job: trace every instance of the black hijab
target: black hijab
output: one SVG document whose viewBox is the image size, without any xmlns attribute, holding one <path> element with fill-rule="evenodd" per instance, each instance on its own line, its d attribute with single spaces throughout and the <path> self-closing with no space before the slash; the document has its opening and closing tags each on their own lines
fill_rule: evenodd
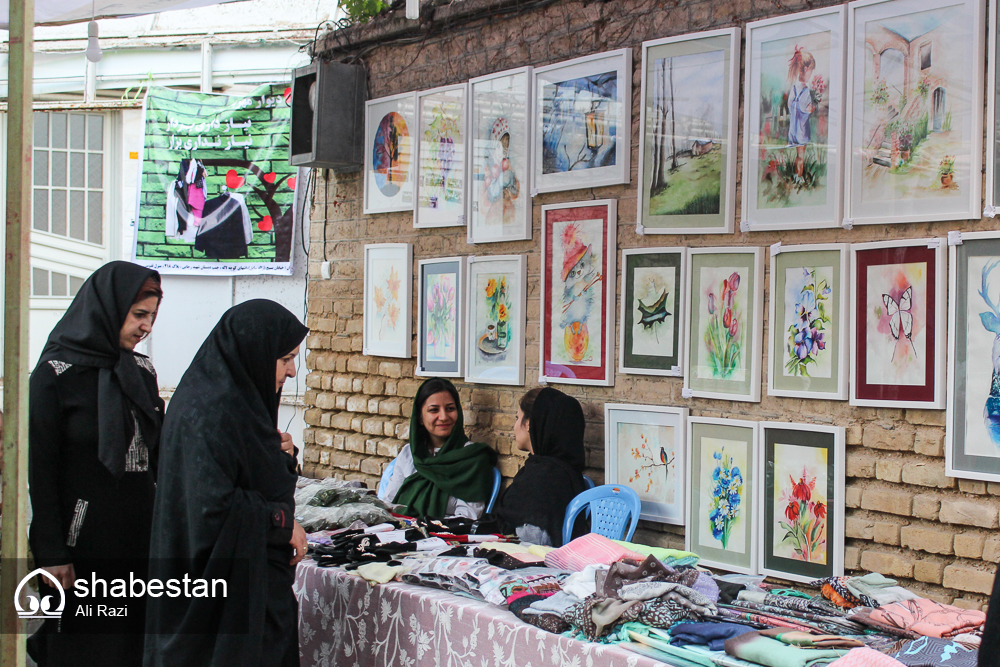
<svg viewBox="0 0 1000 667">
<path fill-rule="evenodd" d="M 259 665 L 269 600 L 269 554 L 286 566 L 292 554 L 288 546 L 294 509 L 295 459 L 282 451 L 277 424 L 279 396 L 275 386 L 276 362 L 301 343 L 308 330 L 289 310 L 269 300 L 252 300 L 229 309 L 212 331 L 181 380 L 169 406 L 163 430 L 151 545 L 150 577 L 177 578 L 181 562 L 193 578 L 228 579 L 228 598 L 151 598 L 148 604 L 145 666 L 184 665 Z M 288 517 L 279 524 L 288 532 L 269 548 L 275 514 Z"/>
<path fill-rule="evenodd" d="M 574 497 L 586 489 L 582 476 L 585 465 L 584 437 L 585 423 L 583 411 L 579 401 L 553 388 L 544 388 L 537 395 L 529 416 L 529 433 L 533 452 L 499 499 L 495 510 L 506 532 L 513 532 L 522 525 L 529 524 L 540 527 L 548 533 L 554 546 L 562 546 L 562 530 L 566 509 Z"/>
<path fill-rule="evenodd" d="M 152 453 L 157 446 L 163 416 L 156 410 L 160 398 L 152 394 L 144 381 L 134 353 L 120 347 L 120 331 L 126 320 L 129 310 L 147 279 L 160 276 L 156 271 L 126 261 L 113 261 L 96 270 L 82 286 L 64 315 L 51 332 L 38 363 L 42 364 L 52 360 L 99 369 L 98 392 L 99 460 L 118 479 L 124 474 L 126 457 L 137 423 L 147 448 Z"/>
</svg>

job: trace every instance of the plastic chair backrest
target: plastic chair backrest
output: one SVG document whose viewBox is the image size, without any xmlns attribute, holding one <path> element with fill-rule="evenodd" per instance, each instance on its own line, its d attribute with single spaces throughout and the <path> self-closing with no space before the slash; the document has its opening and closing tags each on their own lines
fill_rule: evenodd
<svg viewBox="0 0 1000 667">
<path fill-rule="evenodd" d="M 381 477 L 380 480 L 377 494 L 378 498 L 386 502 L 390 502 L 394 499 L 384 497 L 384 492 L 387 490 L 388 484 L 392 476 L 396 461 L 394 458 L 385 468 Z"/>
<path fill-rule="evenodd" d="M 610 539 L 630 541 L 636 529 L 641 511 L 641 501 L 637 493 L 630 488 L 618 485 L 602 485 L 578 494 L 567 508 L 563 528 L 563 545 L 571 541 L 574 523 L 577 515 L 586 508 L 591 509 L 591 532 L 599 534 Z"/>
<path fill-rule="evenodd" d="M 586 487 L 588 490 L 591 489 L 595 488 L 595 484 L 593 480 L 586 475 L 583 475 L 583 479 Z"/>
<path fill-rule="evenodd" d="M 491 496 L 484 513 L 491 513 L 498 496 L 500 489 L 502 477 L 500 471 L 495 467 L 493 471 L 494 477 L 494 484 Z"/>
</svg>

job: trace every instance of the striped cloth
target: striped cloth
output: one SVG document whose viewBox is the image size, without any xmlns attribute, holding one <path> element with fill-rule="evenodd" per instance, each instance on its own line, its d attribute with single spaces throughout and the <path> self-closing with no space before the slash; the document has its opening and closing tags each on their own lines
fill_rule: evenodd
<svg viewBox="0 0 1000 667">
<path fill-rule="evenodd" d="M 610 564 L 623 558 L 628 558 L 642 561 L 644 556 L 617 544 L 611 540 L 595 533 L 591 533 L 573 540 L 567 544 L 546 554 L 545 563 L 548 567 L 576 572 L 584 569 L 587 565 L 596 564 Z"/>
</svg>

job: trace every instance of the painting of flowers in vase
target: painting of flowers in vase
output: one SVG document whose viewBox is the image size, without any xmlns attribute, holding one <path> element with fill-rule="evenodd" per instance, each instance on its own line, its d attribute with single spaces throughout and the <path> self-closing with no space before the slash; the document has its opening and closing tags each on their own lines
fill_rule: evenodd
<svg viewBox="0 0 1000 667">
<path fill-rule="evenodd" d="M 701 546 L 743 553 L 747 550 L 749 518 L 744 515 L 745 483 L 744 474 L 748 467 L 748 446 L 746 442 L 706 437 L 700 440 L 701 465 L 700 496 L 698 500 L 698 520 L 702 523 L 698 540 Z"/>
<path fill-rule="evenodd" d="M 774 447 L 774 517 L 774 535 L 773 556 L 823 565 L 827 562 L 827 521 L 828 503 L 827 472 L 828 450 L 822 448 L 776 443 Z"/>
<path fill-rule="evenodd" d="M 831 307 L 833 276 L 833 267 L 792 267 L 785 270 L 784 322 L 786 339 L 785 350 L 786 355 L 783 372 L 784 376 L 830 378 L 833 372 L 831 351 L 826 348 L 829 343 L 829 329 L 832 319 Z"/>
<path fill-rule="evenodd" d="M 503 360 L 508 347 L 512 345 L 513 328 L 510 324 L 510 318 L 512 305 L 508 285 L 508 277 L 504 274 L 482 274 L 477 277 L 477 297 L 481 305 L 477 310 L 479 318 L 476 323 L 479 334 L 478 341 L 478 353 L 483 362 L 498 362 Z"/>
<path fill-rule="evenodd" d="M 705 310 L 699 319 L 700 330 L 696 339 L 699 343 L 699 364 L 702 376 L 714 379 L 744 381 L 746 374 L 745 352 L 746 326 L 746 317 L 748 310 L 747 288 L 740 290 L 743 268 L 723 267 L 701 267 L 702 298 L 699 303 L 691 305 Z"/>
</svg>

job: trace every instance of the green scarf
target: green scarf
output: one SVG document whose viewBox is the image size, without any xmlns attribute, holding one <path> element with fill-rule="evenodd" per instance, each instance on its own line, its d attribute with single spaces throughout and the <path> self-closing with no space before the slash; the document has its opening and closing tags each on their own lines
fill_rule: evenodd
<svg viewBox="0 0 1000 667">
<path fill-rule="evenodd" d="M 492 470 L 495 465 L 497 456 L 495 451 L 485 443 L 472 443 L 466 446 L 467 439 L 464 429 L 463 409 L 459 403 L 456 423 L 448 439 L 435 455 L 429 455 L 427 442 L 418 442 L 419 413 L 415 405 L 410 418 L 409 443 L 416 472 L 407 478 L 397 493 L 394 502 L 408 506 L 405 513 L 412 516 L 444 517 L 450 496 L 469 502 L 487 502 L 492 494 L 493 482 Z"/>
</svg>

